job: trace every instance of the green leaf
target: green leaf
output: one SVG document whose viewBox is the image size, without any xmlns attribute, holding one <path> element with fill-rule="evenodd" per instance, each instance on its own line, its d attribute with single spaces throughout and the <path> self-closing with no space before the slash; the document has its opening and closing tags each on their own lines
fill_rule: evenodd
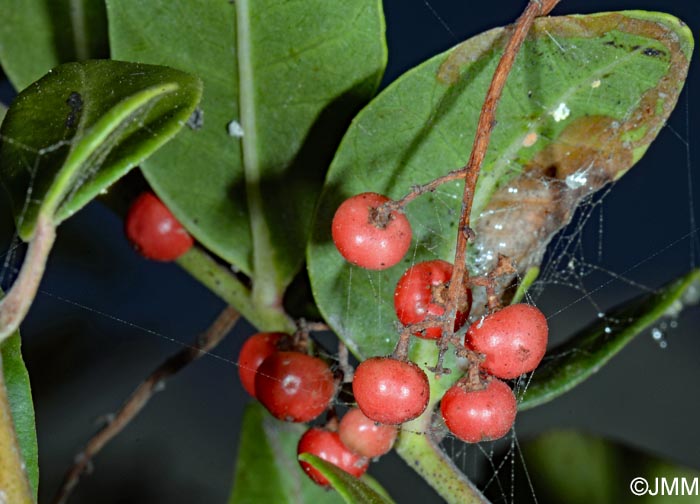
<svg viewBox="0 0 700 504">
<path fill-rule="evenodd" d="M 2 358 L 2 370 L 16 433 L 22 456 L 26 466 L 26 473 L 33 491 L 35 500 L 37 499 L 39 478 L 38 451 L 34 409 L 32 399 L 29 376 L 21 355 L 21 339 L 17 331 L 1 345 Z"/>
<path fill-rule="evenodd" d="M 82 63 L 70 63 L 59 66 L 19 94 L 10 107 L 0 129 L 0 179 L 7 190 L 15 216 L 20 237 L 25 240 L 31 239 L 40 213 L 50 218 L 56 225 L 74 213 L 175 135 L 193 111 L 201 95 L 201 84 L 197 78 L 179 71 L 164 67 L 105 60 L 96 60 Z"/>
<path fill-rule="evenodd" d="M 107 23 L 104 0 L 0 0 L 0 10 L 3 14 L 3 21 L 0 25 L 0 63 L 16 90 L 21 90 L 61 63 L 107 57 L 109 53 L 107 35 Z"/>
<path fill-rule="evenodd" d="M 384 495 L 378 492 L 369 484 L 351 475 L 337 467 L 314 455 L 309 453 L 304 453 L 299 456 L 299 460 L 306 462 L 316 469 L 329 481 L 331 485 L 343 498 L 347 504 L 390 504 L 394 502 Z"/>
<path fill-rule="evenodd" d="M 276 420 L 269 415 L 259 403 L 255 402 L 247 406 L 244 414 L 232 493 L 228 504 L 255 504 L 264 503 L 287 504 L 337 504 L 343 501 L 336 492 L 329 492 L 313 483 L 302 471 L 297 460 L 296 446 L 306 426 Z"/>
<path fill-rule="evenodd" d="M 628 170 L 653 140 L 673 108 L 685 78 L 693 43 L 689 29 L 672 15 L 634 12 L 537 19 L 513 67 L 497 112 L 497 123 L 478 183 L 472 216 L 477 238 L 470 248 L 468 259 L 471 272 L 478 275 L 493 269 L 499 252 L 511 258 L 521 274 L 540 263 L 547 243 L 570 219 L 579 201 Z M 346 197 L 366 191 L 377 191 L 395 199 L 405 195 L 413 185 L 425 183 L 465 165 L 485 93 L 507 37 L 505 29 L 495 29 L 473 38 L 407 72 L 372 101 L 354 120 L 334 159 L 320 201 L 308 254 L 309 270 L 315 299 L 324 317 L 359 358 L 391 353 L 397 338 L 393 300 L 394 286 L 406 268 L 415 262 L 434 259 L 453 260 L 463 182 L 451 182 L 409 204 L 406 211 L 414 232 L 413 246 L 403 261 L 393 268 L 379 272 L 362 270 L 345 262 L 332 245 L 330 229 L 333 212 Z M 435 346 L 429 342 L 414 342 L 413 356 L 420 354 L 420 363 L 434 364 Z M 483 309 L 483 291 L 476 289 L 473 318 Z M 439 388 L 448 387 L 460 373 L 452 373 L 440 381 Z"/>
<path fill-rule="evenodd" d="M 386 61 L 381 6 L 378 0 L 318 0 L 288 3 L 281 0 L 151 0 L 109 0 L 108 5 L 111 45 L 114 57 L 144 62 L 165 64 L 197 74 L 205 81 L 202 128 L 187 131 L 143 165 L 144 174 L 159 195 L 202 244 L 255 279 L 254 295 L 261 304 L 278 304 L 280 295 L 301 264 L 315 202 L 331 157 L 349 121 L 376 90 Z"/>
<path fill-rule="evenodd" d="M 700 502 L 698 495 L 653 495 L 635 496 L 630 490 L 630 484 L 634 478 L 645 478 L 654 491 L 657 478 L 664 478 L 672 485 L 674 478 L 678 478 L 678 490 L 682 489 L 683 477 L 689 486 L 700 476 L 699 472 L 664 461 L 659 458 L 604 439 L 571 431 L 554 431 L 540 436 L 533 440 L 522 443 L 523 455 L 529 478 L 517 476 L 524 497 L 531 496 L 533 489 L 539 503 L 545 504 L 565 502 L 569 504 L 630 504 L 662 502 L 672 504 L 690 503 L 695 504 Z M 526 481 L 531 481 L 533 486 L 531 491 Z"/>
<path fill-rule="evenodd" d="M 518 286 L 516 291 L 509 304 L 513 304 L 520 303 L 525 296 L 527 292 L 536 280 L 540 273 L 540 267 L 535 266 L 528 269 L 525 274 Z"/>
<path fill-rule="evenodd" d="M 535 372 L 519 402 L 519 410 L 525 410 L 543 404 L 565 393 L 598 371 L 615 355 L 636 336 L 646 330 L 663 317 L 677 316 L 686 304 L 697 304 L 700 293 L 700 269 L 696 269 L 679 279 L 651 294 L 645 295 L 623 304 L 608 312 L 608 317 L 596 321 L 593 325 L 582 330 L 564 344 L 549 351 L 541 365 Z"/>
</svg>

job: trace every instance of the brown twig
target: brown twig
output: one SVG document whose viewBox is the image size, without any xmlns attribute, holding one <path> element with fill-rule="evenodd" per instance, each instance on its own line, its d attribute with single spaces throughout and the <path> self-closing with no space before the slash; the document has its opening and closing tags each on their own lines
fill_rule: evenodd
<svg viewBox="0 0 700 504">
<path fill-rule="evenodd" d="M 485 276 L 476 277 L 472 277 L 469 282 L 471 286 L 480 286 L 486 289 L 488 308 L 490 312 L 495 312 L 501 308 L 501 300 L 497 293 L 497 284 L 498 278 L 516 273 L 516 271 L 509 258 L 499 253 L 497 264 L 495 268 Z"/>
<path fill-rule="evenodd" d="M 241 315 L 232 307 L 227 307 L 219 315 L 212 325 L 203 333 L 199 335 L 194 345 L 183 349 L 169 358 L 155 370 L 139 385 L 113 418 L 96 434 L 91 438 L 76 458 L 74 465 L 67 471 L 62 484 L 53 500 L 53 504 L 62 504 L 66 502 L 82 475 L 90 465 L 91 461 L 107 443 L 124 429 L 129 423 L 144 407 L 154 394 L 161 390 L 165 380 L 208 352 L 218 344 L 236 323 Z"/>
<path fill-rule="evenodd" d="M 466 256 L 468 241 L 473 235 L 470 225 L 470 217 L 478 176 L 490 142 L 491 134 L 496 123 L 495 118 L 496 109 L 506 82 L 520 48 L 536 17 L 548 14 L 560 0 L 531 0 L 517 22 L 492 78 L 480 115 L 470 157 L 466 167 L 465 182 L 452 279 L 448 293 L 448 300 L 442 327 L 442 334 L 438 359 L 436 366 L 437 374 L 441 372 L 445 353 L 452 335 L 457 309 L 461 303 L 469 277 L 466 261 Z"/>
</svg>

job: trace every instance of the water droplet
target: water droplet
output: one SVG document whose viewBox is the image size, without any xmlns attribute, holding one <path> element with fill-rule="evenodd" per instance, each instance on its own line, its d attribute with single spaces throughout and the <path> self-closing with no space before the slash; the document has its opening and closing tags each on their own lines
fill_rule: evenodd
<svg viewBox="0 0 700 504">
<path fill-rule="evenodd" d="M 663 336 L 663 332 L 660 329 L 655 327 L 656 328 L 653 328 L 651 332 L 653 339 L 658 341 L 662 339 L 664 335 Z"/>
<path fill-rule="evenodd" d="M 606 326 L 604 330 L 604 331 L 606 334 L 610 334 L 612 333 L 612 329 L 608 326 Z"/>
<path fill-rule="evenodd" d="M 601 319 L 605 317 L 605 313 L 603 312 L 598 312 L 598 315 L 597 313 L 598 318 L 602 318 Z"/>
<path fill-rule="evenodd" d="M 694 305 L 700 303 L 700 288 L 698 288 L 698 285 L 693 284 L 687 288 L 683 296 L 683 302 L 687 305 Z"/>
<path fill-rule="evenodd" d="M 680 300 L 675 300 L 669 307 L 664 314 L 671 317 L 677 317 L 682 311 L 684 307 L 683 302 Z"/>
<path fill-rule="evenodd" d="M 659 342 L 659 347 L 662 349 L 666 349 L 668 345 L 668 342 L 665 340 L 663 340 Z"/>
</svg>

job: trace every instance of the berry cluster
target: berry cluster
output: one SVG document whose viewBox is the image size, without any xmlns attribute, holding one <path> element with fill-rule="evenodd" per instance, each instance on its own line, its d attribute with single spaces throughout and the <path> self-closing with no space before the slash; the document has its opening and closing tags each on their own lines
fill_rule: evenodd
<svg viewBox="0 0 700 504">
<path fill-rule="evenodd" d="M 460 439 L 472 443 L 496 439 L 504 436 L 511 428 L 515 419 L 517 408 L 516 399 L 510 387 L 498 378 L 511 379 L 532 371 L 537 367 L 545 354 L 548 337 L 548 328 L 546 319 L 540 310 L 528 304 L 513 304 L 472 323 L 465 336 L 465 347 L 483 357 L 480 366 L 486 377 L 482 378 L 480 373 L 460 380 L 445 393 L 440 404 L 442 416 L 449 430 Z"/>
<path fill-rule="evenodd" d="M 512 379 L 535 369 L 545 354 L 548 331 L 545 316 L 536 308 L 526 304 L 515 304 L 502 309 L 491 305 L 494 298 L 492 289 L 495 273 L 477 284 L 486 286 L 492 313 L 473 323 L 467 331 L 459 353 L 471 357 L 472 366 L 469 373 L 446 392 L 441 402 L 441 412 L 446 425 L 454 435 L 467 442 L 477 442 L 503 437 L 513 425 L 517 408 L 516 399 L 510 387 L 499 379 Z M 401 260 L 410 246 L 411 228 L 398 203 L 376 193 L 363 193 L 350 198 L 339 206 L 332 223 L 333 239 L 339 252 L 349 262 L 368 269 L 385 269 L 395 265 Z M 421 415 L 429 401 L 429 384 L 424 372 L 406 358 L 407 347 L 405 341 L 403 348 L 395 352 L 395 358 L 375 357 L 360 363 L 353 384 L 353 391 L 359 408 L 371 419 L 386 424 L 400 424 Z M 398 281 L 394 295 L 394 305 L 398 320 L 415 336 L 426 339 L 455 341 L 453 335 L 467 323 L 472 303 L 471 288 L 457 289 L 459 296 L 451 334 L 445 335 L 443 324 L 453 272 L 453 265 L 440 259 L 418 263 L 409 268 Z"/>
<path fill-rule="evenodd" d="M 311 453 L 357 477 L 361 476 L 367 469 L 370 459 L 378 457 L 388 452 L 392 447 L 397 435 L 397 428 L 392 425 L 381 425 L 370 419 L 357 408 L 350 409 L 338 424 L 332 409 L 332 402 L 339 385 L 326 361 L 293 348 L 300 348 L 304 345 L 283 333 L 257 333 L 245 341 L 238 358 L 239 376 L 244 389 L 252 396 L 258 399 L 273 416 L 281 420 L 293 422 L 308 422 L 315 419 L 325 411 L 331 409 L 330 419 L 324 427 L 311 427 L 301 438 L 298 445 L 298 453 Z M 324 486 L 328 485 L 328 481 L 308 463 L 300 462 L 302 468 L 315 483 Z"/>
<path fill-rule="evenodd" d="M 471 364 L 468 373 L 441 397 L 440 408 L 445 424 L 456 437 L 472 443 L 501 438 L 512 428 L 517 410 L 516 398 L 509 385 L 502 380 L 512 379 L 535 369 L 545 353 L 548 329 L 545 317 L 536 307 L 519 303 L 499 310 L 489 302 L 491 313 L 471 324 L 462 340 L 457 340 L 455 333 L 467 324 L 472 301 L 470 285 L 482 285 L 493 277 L 470 282 L 453 278 L 453 265 L 440 259 L 415 264 L 404 272 L 395 288 L 394 304 L 397 317 L 404 327 L 396 351 L 390 356 L 369 358 L 359 364 L 352 378 L 352 392 L 357 405 L 349 410 L 338 423 L 332 401 L 340 388 L 341 378 L 334 376 L 326 360 L 308 354 L 308 333 L 300 330 L 294 337 L 280 333 L 258 333 L 249 338 L 242 347 L 238 361 L 241 382 L 248 393 L 259 400 L 272 415 L 284 421 L 309 422 L 329 410 L 327 424 L 309 428 L 298 441 L 298 454 L 311 453 L 357 477 L 366 471 L 370 460 L 386 453 L 393 447 L 400 425 L 418 417 L 426 410 L 430 399 L 430 383 L 424 370 L 407 358 L 410 336 L 455 344 L 460 355 L 466 356 Z M 388 269 L 400 262 L 410 246 L 412 233 L 409 222 L 387 197 L 373 193 L 363 193 L 347 200 L 337 209 L 332 226 L 333 239 L 340 253 L 351 263 L 369 269 Z M 300 462 L 302 469 L 317 484 L 326 486 L 330 483 L 308 463 Z M 457 291 L 458 301 L 453 312 L 454 322 L 445 329 L 449 297 Z"/>
</svg>

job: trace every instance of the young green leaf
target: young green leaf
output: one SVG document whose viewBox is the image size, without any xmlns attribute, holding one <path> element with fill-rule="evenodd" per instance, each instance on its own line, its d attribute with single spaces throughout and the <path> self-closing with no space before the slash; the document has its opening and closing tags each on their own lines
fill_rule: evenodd
<svg viewBox="0 0 700 504">
<path fill-rule="evenodd" d="M 374 483 L 370 485 L 361 479 L 353 476 L 320 458 L 310 453 L 304 453 L 299 456 L 299 460 L 306 462 L 316 469 L 329 481 L 331 485 L 342 497 L 347 504 L 391 504 L 394 502 L 387 498 L 385 491 L 383 494 L 376 491 L 373 487 Z"/>
<path fill-rule="evenodd" d="M 94 60 L 82 63 L 70 63 L 59 66 L 20 93 L 13 102 L 0 127 L 0 181 L 7 191 L 20 238 L 31 242 L 19 276 L 8 293 L 0 302 L 0 343 L 14 331 L 26 314 L 34 297 L 55 237 L 55 228 L 175 135 L 193 111 L 201 95 L 201 82 L 194 76 L 165 67 L 107 60 Z"/>
<path fill-rule="evenodd" d="M 336 492 L 329 492 L 313 483 L 302 471 L 297 460 L 296 449 L 298 441 L 305 428 L 303 425 L 278 421 L 270 416 L 258 402 L 249 404 L 246 408 L 240 433 L 240 441 L 232 492 L 228 504 L 253 504 L 264 503 L 287 504 L 340 504 L 342 499 Z"/>
<path fill-rule="evenodd" d="M 652 294 L 646 295 L 623 304 L 609 312 L 609 319 L 596 321 L 593 325 L 582 330 L 563 345 L 550 350 L 528 384 L 527 388 L 519 399 L 519 410 L 525 410 L 546 403 L 565 393 L 598 371 L 636 336 L 646 330 L 662 318 L 672 315 L 676 315 L 688 304 L 697 304 L 700 291 L 700 270 L 697 269 Z"/>
<path fill-rule="evenodd" d="M 468 253 L 471 272 L 480 275 L 492 269 L 499 253 L 509 256 L 521 274 L 541 261 L 547 243 L 570 219 L 579 201 L 623 174 L 636 162 L 662 127 L 675 104 L 686 75 L 693 42 L 688 27 L 667 14 L 631 12 L 537 19 L 515 62 L 497 112 L 497 122 L 476 191 L 472 220 L 477 236 Z M 316 301 L 324 317 L 359 358 L 390 353 L 396 341 L 393 293 L 397 280 L 411 263 L 435 259 L 453 260 L 463 182 L 450 182 L 410 203 L 405 211 L 414 230 L 414 244 L 400 265 L 380 272 L 363 270 L 344 262 L 331 241 L 330 224 L 336 208 L 349 196 L 371 190 L 399 199 L 414 185 L 426 183 L 465 164 L 484 97 L 508 31 L 497 28 L 473 38 L 411 70 L 386 89 L 355 118 L 334 159 L 322 195 L 308 252 L 309 271 Z M 473 317 L 483 305 L 477 289 Z M 449 386 L 451 378 L 440 383 Z"/>
<path fill-rule="evenodd" d="M 3 14 L 3 21 L 0 25 L 0 63 L 16 90 L 21 90 L 61 63 L 108 57 L 109 53 L 107 34 L 107 23 L 104 0 L 0 0 L 0 10 Z"/>
<path fill-rule="evenodd" d="M 57 225 L 79 209 L 174 136 L 191 114 L 201 95 L 201 83 L 196 77 L 165 67 L 105 60 L 61 65 L 27 88 L 13 102 L 0 128 L 0 179 L 8 192 L 20 238 L 31 240 L 40 212 Z"/>
<path fill-rule="evenodd" d="M 272 0 L 206 0 L 108 0 L 112 54 L 118 58 L 169 65 L 200 75 L 206 84 L 199 117 L 191 122 L 192 127 L 143 165 L 144 174 L 159 195 L 202 244 L 253 278 L 256 300 L 263 304 L 277 304 L 283 291 L 300 266 L 316 199 L 332 155 L 351 118 L 376 90 L 386 61 L 382 7 L 377 0 L 318 0 L 299 2 Z"/>
</svg>

